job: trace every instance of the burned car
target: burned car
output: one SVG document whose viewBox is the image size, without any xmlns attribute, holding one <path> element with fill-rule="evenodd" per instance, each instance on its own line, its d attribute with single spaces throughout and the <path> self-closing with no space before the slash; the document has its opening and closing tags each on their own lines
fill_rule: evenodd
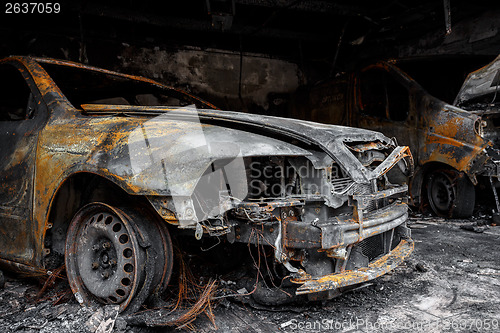
<svg viewBox="0 0 500 333">
<path fill-rule="evenodd" d="M 475 196 L 477 185 L 482 184 L 491 199 L 496 200 L 497 212 L 499 208 L 496 189 L 500 184 L 498 180 L 499 170 L 497 105 L 499 58 L 490 65 L 471 74 L 463 84 L 466 68 L 478 68 L 470 65 L 481 61 L 472 59 L 434 59 L 427 61 L 382 61 L 313 88 L 308 94 L 318 97 L 308 107 L 316 110 L 309 119 L 322 122 L 349 125 L 379 131 L 405 145 L 409 146 L 415 159 L 415 173 L 410 182 L 411 203 L 425 211 L 430 210 L 439 216 L 454 218 L 470 217 L 475 206 Z"/>
<path fill-rule="evenodd" d="M 43 58 L 12 57 L 1 60 L 0 67 L 2 80 L 1 129 L 2 221 L 0 225 L 0 264 L 17 272 L 49 269 L 65 263 L 69 283 L 77 301 L 82 304 L 119 304 L 121 311 L 136 311 L 149 295 L 160 295 L 167 288 L 174 264 L 172 239 L 181 233 L 190 235 L 190 244 L 208 238 L 216 238 L 225 243 L 265 244 L 273 253 L 272 260 L 288 273 L 298 295 L 310 294 L 313 299 L 332 297 L 339 290 L 382 275 L 401 263 L 414 246 L 407 228 L 407 184 L 398 181 L 412 172 L 413 161 L 409 149 L 377 132 L 282 118 L 223 111 L 190 94 L 145 78 L 117 73 L 71 62 Z"/>
</svg>

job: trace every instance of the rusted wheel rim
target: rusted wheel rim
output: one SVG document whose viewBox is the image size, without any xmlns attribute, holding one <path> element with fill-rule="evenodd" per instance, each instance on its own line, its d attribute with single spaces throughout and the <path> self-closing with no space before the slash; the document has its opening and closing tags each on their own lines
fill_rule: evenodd
<svg viewBox="0 0 500 333">
<path fill-rule="evenodd" d="M 90 293 L 99 298 L 104 303 L 121 303 L 129 297 L 132 288 L 133 282 L 139 278 L 137 270 L 136 259 L 138 251 L 127 229 L 127 222 L 122 220 L 114 214 L 107 212 L 98 212 L 81 220 L 82 226 L 79 233 L 76 256 L 76 262 L 82 281 Z"/>
<path fill-rule="evenodd" d="M 83 207 L 74 217 L 69 227 L 66 244 L 66 263 L 67 273 L 70 285 L 78 301 L 83 304 L 90 305 L 95 303 L 114 304 L 119 304 L 122 311 L 127 307 L 144 279 L 144 269 L 146 258 L 145 250 L 139 246 L 135 229 L 119 209 L 100 203 L 95 203 Z"/>
<path fill-rule="evenodd" d="M 428 192 L 430 204 L 432 208 L 437 214 L 442 215 L 447 215 L 452 207 L 455 197 L 455 193 L 452 180 L 448 175 L 442 172 L 435 172 L 430 178 L 428 186 Z"/>
<path fill-rule="evenodd" d="M 83 305 L 112 304 L 119 304 L 121 312 L 125 311 L 132 312 L 137 311 L 145 300 L 153 293 L 160 293 L 166 288 L 172 272 L 173 253 L 171 241 L 168 231 L 162 222 L 145 210 L 126 208 L 115 208 L 103 203 L 91 203 L 80 209 L 71 221 L 66 238 L 65 258 L 67 275 L 72 290 L 78 302 Z"/>
</svg>

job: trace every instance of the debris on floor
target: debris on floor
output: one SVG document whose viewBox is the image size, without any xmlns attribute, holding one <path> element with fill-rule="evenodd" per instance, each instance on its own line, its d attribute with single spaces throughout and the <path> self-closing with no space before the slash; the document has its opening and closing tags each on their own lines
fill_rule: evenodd
<svg viewBox="0 0 500 333">
<path fill-rule="evenodd" d="M 4 288 L 0 290 L 0 332 L 43 333 L 73 333 L 78 332 L 101 333 L 158 333 L 158 328 L 149 327 L 161 323 L 166 331 L 188 331 L 193 329 L 202 333 L 215 332 L 300 332 L 335 331 L 340 332 L 359 331 L 368 332 L 373 325 L 383 325 L 389 318 L 394 325 L 385 327 L 384 332 L 401 332 L 406 324 L 424 325 L 430 317 L 434 323 L 451 317 L 474 325 L 483 322 L 499 322 L 500 291 L 497 287 L 500 274 L 500 258 L 496 252 L 488 250 L 497 247 L 500 234 L 500 228 L 491 227 L 483 233 L 467 232 L 459 228 L 465 221 L 429 224 L 425 224 L 426 228 L 412 229 L 412 235 L 417 242 L 414 254 L 390 274 L 385 275 L 364 286 L 328 301 L 303 304 L 263 305 L 247 296 L 254 290 L 256 273 L 242 271 L 224 275 L 212 274 L 213 269 L 210 265 L 200 266 L 201 259 L 198 255 L 184 254 L 184 269 L 178 270 L 162 300 L 151 300 L 146 308 L 136 314 L 127 316 L 118 314 L 115 307 L 109 305 L 99 309 L 84 308 L 77 303 L 68 288 L 66 280 L 57 278 L 51 284 L 46 277 L 40 284 L 38 279 L 22 280 L 6 274 Z M 466 223 L 475 227 L 484 227 L 474 219 Z M 55 274 L 53 269 L 52 274 L 43 273 L 49 278 Z M 266 288 L 261 276 L 258 281 Z M 472 308 L 475 317 L 468 316 Z M 217 279 L 211 281 L 208 275 Z"/>
<path fill-rule="evenodd" d="M 481 226 L 478 226 L 477 223 L 473 223 L 471 224 L 465 224 L 460 226 L 460 228 L 464 230 L 471 231 L 478 233 L 482 233 L 486 230 L 490 228 L 489 227 L 485 225 Z"/>
<path fill-rule="evenodd" d="M 424 263 L 420 262 L 415 265 L 416 270 L 420 272 L 427 272 L 428 270 L 428 269 Z"/>
</svg>

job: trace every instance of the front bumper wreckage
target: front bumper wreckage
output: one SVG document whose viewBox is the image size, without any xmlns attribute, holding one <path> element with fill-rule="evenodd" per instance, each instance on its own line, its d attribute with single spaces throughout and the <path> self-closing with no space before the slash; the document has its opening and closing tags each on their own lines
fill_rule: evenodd
<svg viewBox="0 0 500 333">
<path fill-rule="evenodd" d="M 289 246 L 296 247 L 301 247 L 305 244 L 311 244 L 323 250 L 327 250 L 340 247 L 354 244 L 367 238 L 390 230 L 406 222 L 408 218 L 407 205 L 401 204 L 393 204 L 367 214 L 364 217 L 358 216 L 357 220 L 353 215 L 343 216 L 336 216 L 325 222 L 314 221 L 308 225 L 300 222 L 290 223 L 288 225 Z M 405 185 L 395 189 L 381 191 L 376 194 L 354 196 L 354 198 L 360 198 L 364 199 L 369 198 L 376 199 L 391 194 L 403 193 L 407 191 L 407 186 Z M 306 237 L 309 239 L 302 239 L 300 244 L 292 241 L 302 237 Z M 358 201 L 358 215 L 362 210 Z"/>
<path fill-rule="evenodd" d="M 296 219 L 305 205 L 304 200 L 292 200 L 268 203 L 259 205 L 255 203 L 240 203 L 240 209 L 250 209 L 254 212 L 270 212 L 277 218 L 277 222 L 264 224 L 258 227 L 245 223 L 236 223 L 227 237 L 230 242 L 273 244 L 275 254 L 275 260 L 283 264 L 289 272 L 291 277 L 290 282 L 297 287 L 295 295 L 308 295 L 310 300 L 328 299 L 337 296 L 343 289 L 371 280 L 388 272 L 403 262 L 406 257 L 413 251 L 414 244 L 406 224 L 408 213 L 405 199 L 400 197 L 408 192 L 407 184 L 372 193 L 352 196 L 353 214 L 335 216 L 323 221 L 316 219 L 309 223 Z M 399 197 L 390 204 L 366 213 L 362 213 L 370 202 L 387 199 Z"/>
<path fill-rule="evenodd" d="M 371 280 L 390 271 L 402 263 L 407 256 L 413 251 L 414 243 L 410 236 L 410 230 L 405 225 L 408 218 L 407 207 L 405 203 L 396 203 L 365 215 L 355 220 L 352 216 L 336 217 L 329 221 L 312 223 L 308 226 L 297 222 L 287 225 L 288 231 L 287 236 L 289 241 L 302 236 L 302 244 L 315 244 L 315 248 L 320 251 L 324 250 L 328 256 L 336 261 L 336 272 L 322 276 L 312 276 L 303 271 L 298 272 L 300 277 L 292 279 L 293 283 L 300 285 L 296 292 L 297 295 L 334 291 Z M 346 269 L 348 259 L 354 248 L 363 246 L 363 242 L 369 242 L 376 237 L 380 237 L 379 244 L 373 244 L 364 252 L 373 251 L 370 255 L 377 258 L 369 262 L 367 267 L 357 267 L 360 263 L 352 263 L 351 269 Z M 357 208 L 360 213 L 367 199 L 372 200 L 407 192 L 407 185 L 369 195 L 356 195 L 352 197 L 357 201 Z M 289 242 L 288 244 L 298 248 L 301 244 Z M 329 298 L 334 294 L 329 293 L 324 297 Z"/>
</svg>

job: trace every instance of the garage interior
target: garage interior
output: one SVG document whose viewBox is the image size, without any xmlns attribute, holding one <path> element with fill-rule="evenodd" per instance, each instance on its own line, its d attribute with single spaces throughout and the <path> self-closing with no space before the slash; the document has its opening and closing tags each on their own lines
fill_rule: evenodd
<svg viewBox="0 0 500 333">
<path fill-rule="evenodd" d="M 8 14 L 2 11 L 0 27 L 0 56 L 25 55 L 70 60 L 129 74 L 144 76 L 199 96 L 222 109 L 267 115 L 320 121 L 337 117 L 323 114 L 336 102 L 328 90 L 316 88 L 374 62 L 392 59 L 412 62 L 421 82 L 447 82 L 450 86 L 437 86 L 451 96 L 457 93 L 468 73 L 489 63 L 498 56 L 500 48 L 500 6 L 497 2 L 464 0 L 422 1 L 370 1 L 252 0 L 116 1 L 77 1 L 62 3 L 59 14 Z M 499 321 L 500 287 L 498 281 L 500 259 L 497 252 L 500 232 L 490 221 L 491 212 L 477 212 L 469 220 L 450 220 L 422 215 L 415 210 L 411 223 L 416 248 L 410 259 L 393 273 L 348 294 L 321 304 L 278 308 L 251 306 L 221 301 L 214 311 L 215 323 L 201 317 L 194 324 L 197 331 L 210 332 L 217 328 L 224 332 L 324 331 L 361 332 L 440 331 L 462 323 L 471 332 L 497 329 Z M 8 275 L 6 285 L 0 292 L 0 326 L 12 331 L 31 332 L 55 329 L 64 332 L 79 330 L 97 331 L 100 324 L 114 315 L 102 310 L 99 317 L 75 304 L 62 304 L 50 309 L 50 301 L 33 302 L 41 288 L 37 284 Z M 115 316 L 112 322 L 116 332 L 153 332 L 148 328 L 134 326 Z M 422 326 L 405 328 L 400 325 L 382 327 L 380 323 L 399 323 L 420 322 Z M 355 325 L 360 319 L 364 320 L 361 326 Z"/>
<path fill-rule="evenodd" d="M 283 116 L 289 116 L 294 93 L 332 79 L 365 64 L 379 60 L 416 58 L 428 60 L 426 74 L 434 75 L 432 60 L 438 58 L 459 58 L 459 64 L 473 57 L 472 69 L 479 64 L 486 64 L 498 55 L 500 9 L 493 3 L 462 1 L 334 1 L 236 0 L 188 0 L 181 2 L 132 1 L 109 1 L 105 4 L 89 1 L 62 4 L 60 14 L 2 14 L 0 55 L 35 55 L 75 61 L 130 74 L 139 74 L 194 93 L 223 109 Z M 298 113 L 301 118 L 307 118 L 307 109 Z"/>
</svg>

